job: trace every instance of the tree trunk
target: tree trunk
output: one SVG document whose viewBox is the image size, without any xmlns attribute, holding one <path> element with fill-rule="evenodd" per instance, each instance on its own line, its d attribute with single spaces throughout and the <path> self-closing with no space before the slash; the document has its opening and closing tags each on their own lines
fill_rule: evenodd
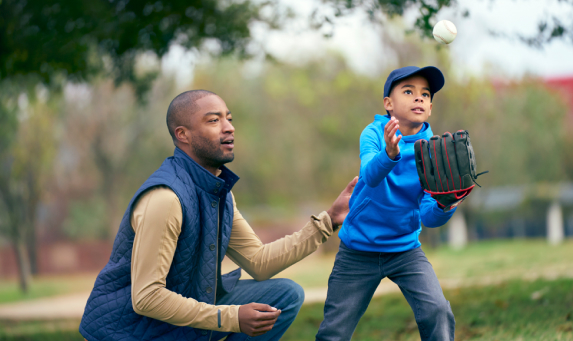
<svg viewBox="0 0 573 341">
<path fill-rule="evenodd" d="M 20 241 L 15 241 L 13 245 L 16 255 L 17 262 L 19 273 L 19 282 L 21 290 L 25 293 L 27 293 L 29 288 L 30 280 L 31 276 L 30 269 L 30 265 L 26 248 L 24 243 Z"/>
<path fill-rule="evenodd" d="M 121 220 L 120 216 L 118 220 L 117 214 L 118 210 L 117 205 L 118 197 L 119 193 L 117 192 L 118 186 L 116 186 L 116 179 L 111 171 L 104 173 L 102 170 L 104 182 L 102 185 L 102 194 L 105 201 L 105 216 L 104 218 L 107 230 L 106 239 L 113 241 L 116 235 L 119 228 L 119 224 Z"/>
<path fill-rule="evenodd" d="M 35 221 L 30 223 L 34 225 L 29 227 L 26 232 L 26 248 L 28 252 L 28 257 L 30 268 L 31 274 L 36 275 L 38 274 L 37 257 L 37 240 L 36 236 Z"/>
<path fill-rule="evenodd" d="M 29 172 L 27 179 L 28 190 L 29 194 L 27 198 L 26 207 L 27 207 L 24 219 L 26 226 L 26 228 L 23 234 L 27 248 L 31 274 L 35 275 L 38 273 L 37 260 L 37 251 L 36 228 L 36 214 L 39 203 L 39 199 L 41 194 L 38 175 Z"/>
</svg>

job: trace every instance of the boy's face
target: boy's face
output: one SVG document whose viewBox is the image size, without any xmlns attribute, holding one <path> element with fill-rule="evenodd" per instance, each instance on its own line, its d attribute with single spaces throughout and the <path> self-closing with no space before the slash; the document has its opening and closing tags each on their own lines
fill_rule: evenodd
<svg viewBox="0 0 573 341">
<path fill-rule="evenodd" d="M 432 106 L 430 89 L 427 80 L 421 76 L 416 75 L 402 80 L 393 87 L 389 97 L 384 98 L 384 107 L 394 117 L 399 120 L 401 125 L 417 126 L 427 121 L 431 113 Z"/>
</svg>

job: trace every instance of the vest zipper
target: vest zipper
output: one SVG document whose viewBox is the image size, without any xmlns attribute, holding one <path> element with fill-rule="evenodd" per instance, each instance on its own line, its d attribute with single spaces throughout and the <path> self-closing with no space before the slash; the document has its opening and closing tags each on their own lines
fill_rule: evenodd
<svg viewBox="0 0 573 341">
<path fill-rule="evenodd" d="M 214 304 L 216 305 L 217 296 L 218 278 L 218 264 L 219 266 L 218 257 L 219 251 L 218 242 L 219 238 L 220 220 L 219 206 L 220 204 L 220 198 L 218 198 L 217 203 L 217 236 L 215 244 L 216 248 L 216 260 L 215 277 L 214 298 Z M 209 341 L 211 341 L 211 340 L 213 332 L 212 330 L 209 336 Z"/>
</svg>

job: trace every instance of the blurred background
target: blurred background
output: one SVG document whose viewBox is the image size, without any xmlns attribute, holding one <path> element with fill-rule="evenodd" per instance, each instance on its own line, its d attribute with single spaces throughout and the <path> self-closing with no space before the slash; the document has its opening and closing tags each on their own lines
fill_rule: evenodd
<svg viewBox="0 0 573 341">
<path fill-rule="evenodd" d="M 490 170 L 447 225 L 433 229 L 423 228 L 420 239 L 459 321 L 455 337 L 462 340 L 573 340 L 573 241 L 573 2 L 568 0 L 434 0 L 216 1 L 146 1 L 142 0 L 70 1 L 0 0 L 0 340 L 82 340 L 76 329 L 95 277 L 107 262 L 119 222 L 134 192 L 174 149 L 164 121 L 168 105 L 177 94 L 190 89 L 207 89 L 220 95 L 233 113 L 236 143 L 235 160 L 228 166 L 242 178 L 234 188 L 237 206 L 265 243 L 300 229 L 310 215 L 327 209 L 347 183 L 359 172 L 359 135 L 376 114 L 383 114 L 383 84 L 390 70 L 409 65 L 440 67 L 447 83 L 435 97 L 430 122 L 435 133 L 469 129 L 477 159 L 478 171 Z M 327 282 L 339 241 L 335 235 L 319 251 L 277 276 L 296 279 L 305 288 L 308 303 L 284 340 L 312 340 L 321 320 Z M 354 336 L 358 340 L 416 340 L 420 338 L 410 308 L 391 282 L 384 280 Z M 432 25 L 443 18 L 454 22 L 459 34 L 451 45 L 439 45 L 431 36 Z"/>
</svg>

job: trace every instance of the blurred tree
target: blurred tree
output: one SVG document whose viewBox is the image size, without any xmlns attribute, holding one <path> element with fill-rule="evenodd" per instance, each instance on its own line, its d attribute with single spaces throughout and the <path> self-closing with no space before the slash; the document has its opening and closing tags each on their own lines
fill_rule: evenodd
<svg viewBox="0 0 573 341">
<path fill-rule="evenodd" d="M 134 84 L 139 95 L 149 88 L 152 76 L 139 77 L 134 69 L 136 57 L 145 52 L 151 52 L 161 58 L 173 43 L 189 48 L 198 48 L 206 41 L 216 41 L 221 54 L 236 52 L 240 55 L 246 55 L 251 34 L 249 25 L 255 21 L 264 22 L 271 28 L 279 27 L 291 13 L 280 6 L 277 0 L 265 1 L 182 0 L 172 1 L 122 0 L 71 1 L 3 0 L 0 4 L 0 79 L 32 74 L 39 76 L 47 83 L 53 83 L 56 75 L 82 80 L 101 71 L 110 71 L 118 82 L 126 80 Z M 331 15 L 317 9 L 312 16 L 313 27 L 317 28 L 334 22 L 335 17 L 344 16 L 357 9 L 366 11 L 373 20 L 379 19 L 382 13 L 389 17 L 400 16 L 409 8 L 418 8 L 419 14 L 414 27 L 422 35 L 430 38 L 436 15 L 444 8 L 457 7 L 457 0 L 427 0 L 323 0 L 334 9 Z M 567 39 L 573 43 L 573 25 L 554 19 L 539 23 L 538 35 L 520 38 L 531 45 L 539 47 L 555 39 Z M 467 10 L 460 10 L 464 16 L 470 15 Z"/>
<path fill-rule="evenodd" d="M 30 272 L 36 273 L 36 236 L 35 231 L 37 206 L 41 196 L 42 190 L 51 174 L 55 145 L 53 126 L 56 116 L 51 103 L 47 103 L 48 97 L 45 88 L 39 87 L 34 90 L 27 92 L 34 97 L 28 98 L 27 93 L 11 94 L 18 99 L 17 102 L 6 100 L 0 108 L 0 126 L 2 130 L 0 141 L 0 196 L 1 204 L 0 210 L 5 218 L 4 233 L 9 237 L 17 257 L 21 288 L 24 292 L 28 288 Z M 9 94 L 13 90 L 9 87 L 1 89 L 3 95 Z M 18 85 L 12 89 L 22 89 Z"/>
<path fill-rule="evenodd" d="M 339 57 L 331 56 L 302 67 L 267 63 L 257 75 L 245 77 L 240 63 L 226 60 L 198 67 L 193 87 L 210 89 L 221 95 L 234 115 L 234 124 L 236 128 L 236 159 L 230 166 L 242 177 L 235 190 L 242 206 L 268 204 L 272 206 L 292 205 L 296 203 L 328 202 L 359 170 L 359 137 L 363 129 L 372 121 L 375 114 L 385 114 L 382 104 L 384 78 L 376 79 L 354 74 Z M 566 105 L 559 96 L 534 78 L 512 83 L 473 78 L 459 79 L 453 70 L 446 50 L 435 51 L 431 42 L 421 42 L 419 38 L 413 36 L 401 43 L 391 43 L 398 60 L 396 67 L 408 65 L 437 65 L 446 75 L 446 86 L 435 96 L 433 113 L 429 121 L 435 134 L 462 129 L 470 131 L 480 170 L 491 170 L 478 181 L 487 187 L 529 183 L 570 181 L 572 172 L 568 171 L 567 146 L 565 128 Z"/>
<path fill-rule="evenodd" d="M 233 2 L 210 0 L 149 1 L 145 0 L 75 1 L 3 0 L 0 4 L 0 79 L 29 74 L 39 75 L 46 83 L 52 83 L 56 74 L 80 80 L 103 71 L 111 71 L 117 81 L 129 80 L 144 91 L 149 85 L 149 79 L 138 79 L 134 69 L 136 55 L 150 50 L 159 57 L 163 56 L 172 44 L 176 43 L 188 48 L 197 48 L 206 40 L 215 40 L 223 54 L 235 51 L 244 54 L 250 34 L 248 24 L 260 18 L 259 11 L 265 4 L 255 4 L 249 1 Z"/>
<path fill-rule="evenodd" d="M 16 98 L 32 93 L 25 88 L 40 81 L 56 90 L 68 80 L 82 81 L 103 72 L 112 75 L 117 83 L 128 81 L 132 83 L 141 101 L 156 73 L 137 73 L 135 67 L 137 56 L 149 50 L 160 58 L 173 43 L 189 48 L 196 48 L 206 41 L 216 41 L 221 54 L 236 51 L 243 55 L 250 35 L 248 25 L 259 17 L 259 10 L 266 5 L 256 5 L 248 1 L 235 3 L 212 0 L 180 1 L 173 2 L 125 0 L 97 1 L 63 1 L 5 0 L 0 2 L 0 86 L 3 92 L 0 104 L 0 141 L 1 169 L 0 184 L 9 228 L 24 275 L 26 257 L 32 261 L 32 270 L 35 270 L 35 216 L 42 180 L 49 172 L 45 168 L 43 148 L 51 145 L 46 141 L 38 146 L 34 145 L 39 140 L 31 138 L 27 123 L 18 122 L 18 110 L 14 109 Z M 108 152 L 110 136 L 101 135 L 110 132 L 102 127 L 91 145 L 97 165 L 104 179 L 103 193 L 110 193 L 123 169 L 120 155 L 116 163 Z M 28 153 L 13 154 L 23 148 L 30 148 Z M 26 288 L 27 276 L 22 275 L 22 287 Z M 24 257 L 26 246 L 28 240 L 30 256 Z M 111 120 L 100 125 L 110 127 Z M 41 119 L 29 124 L 43 124 Z M 108 194 L 105 198 L 116 198 Z"/>
<path fill-rule="evenodd" d="M 528 184 L 541 182 L 554 183 L 571 179 L 571 173 L 567 171 L 567 156 L 568 151 L 565 134 L 567 107 L 562 98 L 555 92 L 549 89 L 536 79 L 525 79 L 517 83 L 494 83 L 489 80 L 471 79 L 463 86 L 448 84 L 435 98 L 433 114 L 430 120 L 435 133 L 463 128 L 469 130 L 476 153 L 478 168 L 482 170 L 490 169 L 490 173 L 480 178 L 480 184 L 490 186 Z"/>
<path fill-rule="evenodd" d="M 193 87 L 209 89 L 216 92 L 224 99 L 232 112 L 236 129 L 236 159 L 230 166 L 242 177 L 235 189 L 240 207 L 259 205 L 274 207 L 290 207 L 332 200 L 358 172 L 359 164 L 358 137 L 361 131 L 380 110 L 383 84 L 371 78 L 354 74 L 340 58 L 333 57 L 300 67 L 267 63 L 257 78 L 246 77 L 242 75 L 241 65 L 231 60 L 220 61 L 213 65 L 201 67 L 197 72 Z"/>
<path fill-rule="evenodd" d="M 63 128 L 66 132 L 63 142 L 67 155 L 72 155 L 78 160 L 73 164 L 80 169 L 68 169 L 65 174 L 76 171 L 82 174 L 83 183 L 87 190 L 83 192 L 96 197 L 91 208 L 92 212 L 84 212 L 90 209 L 90 205 L 73 205 L 74 223 L 85 223 L 80 220 L 89 217 L 93 217 L 96 210 L 104 211 L 98 217 L 99 223 L 87 222 L 87 226 L 105 226 L 105 231 L 95 234 L 107 238 L 114 238 L 127 201 L 148 175 L 154 171 L 171 151 L 172 146 L 165 123 L 165 112 L 171 98 L 175 96 L 171 82 L 160 77 L 147 95 L 149 100 L 145 105 L 138 101 L 132 88 L 126 85 L 115 87 L 110 79 L 97 79 L 90 85 L 68 85 L 65 90 L 66 102 L 62 109 L 64 114 Z M 69 231 L 74 230 L 69 221 L 66 226 Z M 85 235 L 94 235 L 93 231 L 86 231 Z M 103 207 L 97 206 L 97 202 L 103 202 Z"/>
<path fill-rule="evenodd" d="M 425 0 L 322 0 L 326 3 L 331 5 L 334 10 L 331 15 L 326 15 L 318 11 L 318 9 L 314 11 L 312 16 L 314 27 L 320 28 L 322 25 L 334 23 L 336 17 L 344 16 L 356 10 L 364 10 L 372 21 L 380 21 L 382 13 L 390 18 L 397 16 L 402 16 L 407 9 L 415 8 L 419 10 L 419 14 L 416 19 L 414 27 L 411 31 L 416 28 L 422 37 L 433 38 L 432 32 L 436 15 L 444 8 L 456 6 L 456 0 L 438 0 L 429 2 Z M 463 12 L 464 17 L 470 14 L 467 10 Z"/>
<path fill-rule="evenodd" d="M 322 0 L 331 5 L 334 10 L 330 16 L 316 10 L 312 17 L 315 28 L 325 25 L 332 25 L 337 17 L 347 15 L 355 10 L 364 10 L 373 21 L 380 21 L 380 15 L 384 14 L 391 18 L 395 16 L 402 16 L 406 10 L 417 9 L 419 13 L 414 24 L 414 28 L 408 31 L 418 31 L 421 36 L 433 39 L 432 30 L 435 23 L 437 14 L 444 8 L 455 8 L 464 18 L 470 15 L 469 10 L 459 8 L 457 0 L 437 0 L 433 1 L 421 0 Z M 541 19 L 538 23 L 538 32 L 530 36 L 519 34 L 513 37 L 501 32 L 490 32 L 495 36 L 516 38 L 532 47 L 541 48 L 556 39 L 562 39 L 573 45 L 573 20 L 571 16 L 564 22 L 556 17 Z M 573 10 L 573 1 L 567 0 L 559 0 L 559 2 L 570 4 Z"/>
<path fill-rule="evenodd" d="M 263 20 L 258 12 L 270 2 L 255 4 L 249 1 L 231 2 L 213 0 L 171 1 L 112 0 L 108 1 L 72 1 L 0 0 L 0 87 L 11 90 L 3 93 L 1 105 L 8 101 L 14 102 L 27 89 L 14 87 L 25 81 L 29 83 L 42 82 L 54 90 L 60 89 L 66 80 L 79 81 L 88 80 L 99 74 L 104 73 L 113 77 L 117 84 L 127 80 L 132 84 L 141 103 L 158 72 L 141 73 L 136 70 L 136 58 L 147 52 L 158 57 L 162 57 L 173 43 L 188 48 L 198 48 L 205 42 L 216 42 L 218 53 L 225 54 L 235 51 L 240 55 L 246 54 L 246 47 L 250 37 L 249 24 L 257 20 Z M 113 189 L 122 178 L 129 155 L 133 155 L 133 148 L 139 136 L 138 111 L 133 107 L 131 112 L 118 114 L 106 121 L 101 118 L 91 128 L 95 133 L 90 150 L 103 179 L 102 186 L 108 207 L 117 209 L 114 200 Z M 2 143 L 0 147 L 7 159 L 12 158 L 10 146 L 21 143 L 15 137 L 20 133 L 15 110 L 0 108 L 1 118 Z M 113 128 L 122 117 L 134 118 L 126 131 L 135 131 L 127 145 L 111 146 Z M 12 186 L 15 179 L 10 167 L 6 166 L 5 177 L 0 179 L 4 188 Z M 265 18 L 270 28 L 277 22 L 272 11 Z M 30 158 L 27 163 L 33 163 L 35 156 L 30 153 L 21 156 Z M 108 212 L 111 220 L 115 218 L 114 212 Z M 12 225 L 17 226 L 18 222 L 13 220 Z M 28 209 L 35 212 L 35 206 Z M 33 266 L 35 257 L 31 257 Z"/>
</svg>

